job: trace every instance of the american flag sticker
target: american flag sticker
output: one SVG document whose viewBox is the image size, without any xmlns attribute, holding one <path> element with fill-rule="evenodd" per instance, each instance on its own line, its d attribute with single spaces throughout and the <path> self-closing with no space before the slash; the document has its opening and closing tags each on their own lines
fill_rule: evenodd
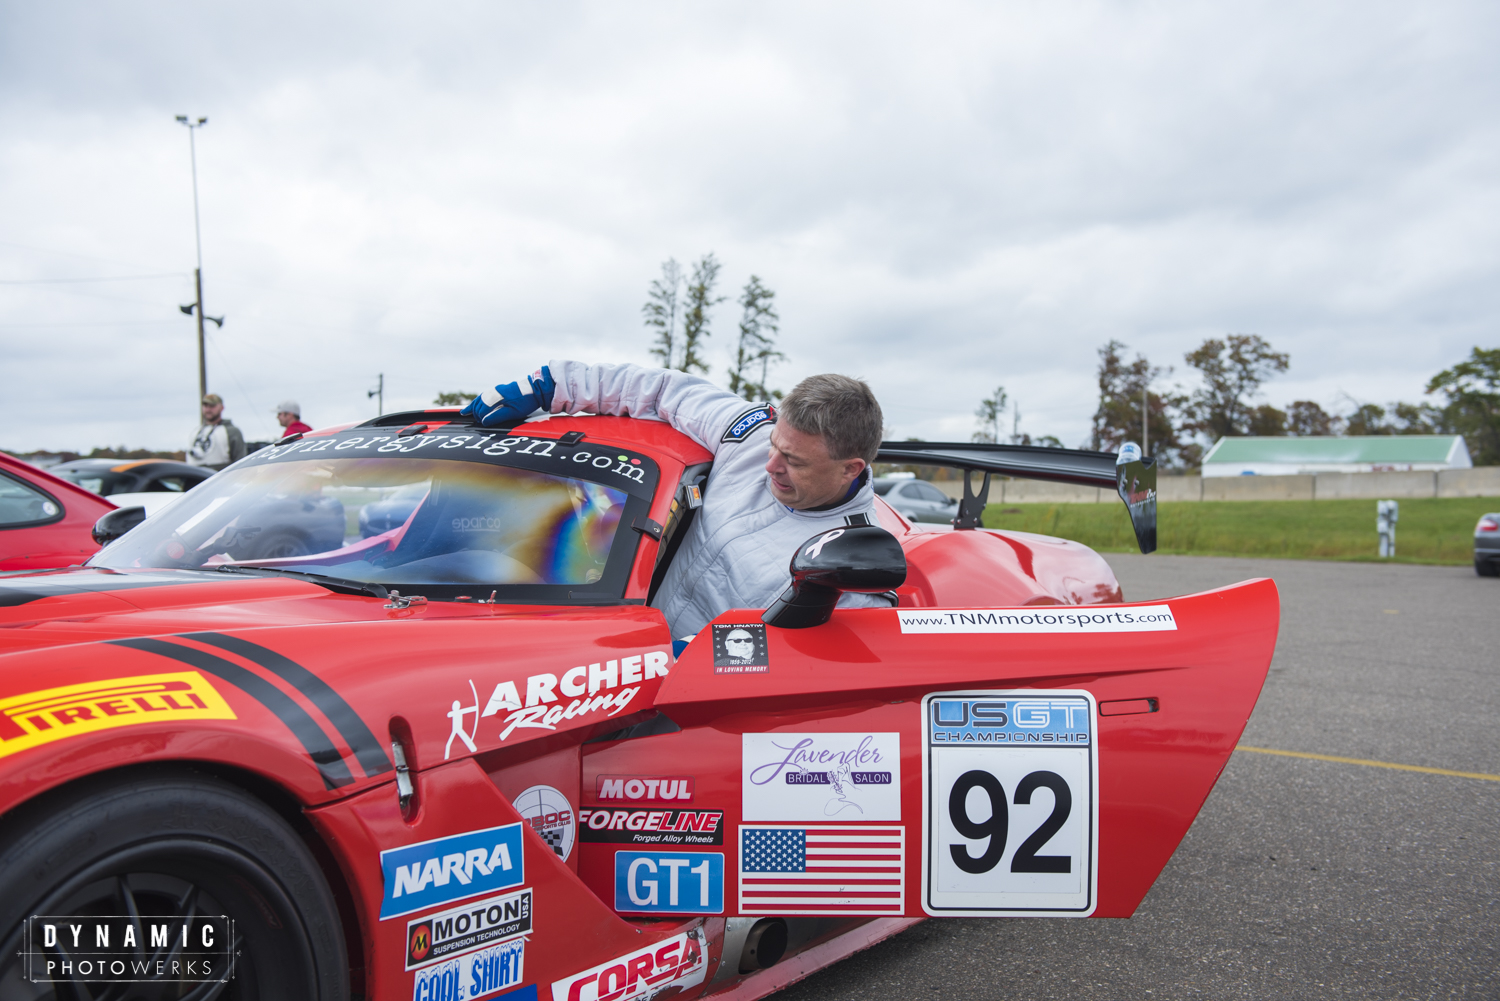
<svg viewBox="0 0 1500 1001">
<path fill-rule="evenodd" d="M 900 825 L 802 825 L 740 826 L 739 914 L 811 915 L 870 914 L 901 915 L 904 911 L 904 827 Z"/>
</svg>

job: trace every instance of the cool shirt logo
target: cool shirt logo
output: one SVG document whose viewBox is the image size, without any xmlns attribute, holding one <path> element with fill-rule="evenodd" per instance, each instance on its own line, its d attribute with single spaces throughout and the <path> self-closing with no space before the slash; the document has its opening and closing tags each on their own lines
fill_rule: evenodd
<svg viewBox="0 0 1500 1001">
<path fill-rule="evenodd" d="M 236 715 L 210 683 L 195 671 L 118 678 L 45 689 L 0 700 L 0 758 L 34 747 L 79 734 L 144 723 L 204 719 L 236 719 Z"/>
<path fill-rule="evenodd" d="M 523 977 L 525 940 L 515 940 L 496 945 L 417 972 L 414 981 L 413 1001 L 470 1001 L 489 996 L 498 991 L 515 986 Z"/>
<path fill-rule="evenodd" d="M 502 743 L 518 728 L 556 729 L 558 724 L 600 710 L 609 710 L 605 716 L 614 716 L 623 710 L 639 691 L 641 683 L 668 676 L 670 656 L 666 651 L 655 650 L 638 655 L 572 668 L 559 676 L 549 672 L 527 677 L 524 704 L 516 682 L 507 680 L 497 684 L 479 717 L 487 718 L 505 711 L 507 725 L 500 734 Z M 450 716 L 454 720 L 455 736 L 462 725 L 463 708 L 456 706 Z M 572 701 L 561 706 L 559 693 Z"/>
<path fill-rule="evenodd" d="M 596 798 L 600 800 L 621 800 L 653 802 L 693 801 L 694 781 L 692 777 L 679 776 L 671 777 L 643 777 L 612 775 L 598 775 L 596 782 Z"/>
<path fill-rule="evenodd" d="M 481 894 L 518 886 L 524 881 L 524 862 L 522 848 L 522 824 L 513 824 L 442 838 L 381 852 L 384 892 L 380 914 L 382 920 Z"/>
</svg>

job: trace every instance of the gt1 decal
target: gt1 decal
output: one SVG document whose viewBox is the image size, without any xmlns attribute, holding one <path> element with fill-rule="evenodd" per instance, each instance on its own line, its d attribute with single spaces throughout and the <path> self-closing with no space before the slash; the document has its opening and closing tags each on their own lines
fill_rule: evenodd
<svg viewBox="0 0 1500 1001">
<path fill-rule="evenodd" d="M 724 909 L 724 857 L 722 853 L 704 852 L 654 852 L 616 851 L 615 856 L 615 910 L 621 912 L 659 914 L 722 914 Z"/>
<path fill-rule="evenodd" d="M 716 810 L 674 810 L 583 808 L 578 812 L 583 841 L 590 843 L 615 843 L 645 845 L 719 845 L 723 843 L 723 812 Z"/>
<path fill-rule="evenodd" d="M 598 775 L 596 782 L 596 798 L 600 800 L 619 800 L 653 802 L 693 801 L 694 778 L 685 776 L 654 777 L 611 775 Z"/>
<path fill-rule="evenodd" d="M 1077 690 L 1021 690 L 935 693 L 922 698 L 924 825 L 923 907 L 927 914 L 949 916 L 1088 916 L 1096 906 L 1098 835 L 1098 750 L 1095 735 L 1096 703 L 1091 693 Z"/>
<path fill-rule="evenodd" d="M 480 894 L 516 887 L 525 881 L 521 823 L 515 823 L 382 851 L 380 858 L 385 888 L 379 917 L 383 920 Z"/>
<path fill-rule="evenodd" d="M 742 735 L 743 819 L 749 821 L 819 821 L 835 818 L 842 821 L 865 820 L 900 821 L 900 738 L 898 733 L 854 733 L 747 733 Z"/>
<path fill-rule="evenodd" d="M 76 735 L 138 724 L 208 719 L 237 719 L 234 712 L 211 684 L 195 671 L 118 678 L 61 686 L 0 699 L 0 758 L 34 747 Z"/>
<path fill-rule="evenodd" d="M 524 935 L 531 931 L 532 890 L 528 888 L 519 892 L 469 902 L 450 909 L 411 920 L 407 925 L 407 952 L 405 968 L 409 971 L 487 947 L 494 943 Z"/>
<path fill-rule="evenodd" d="M 1162 604 L 1109 611 L 1090 609 L 1007 610 L 1003 611 L 922 609 L 895 611 L 903 634 L 933 633 L 1098 633 L 1174 631 L 1178 628 L 1170 606 Z"/>
<path fill-rule="evenodd" d="M 488 997 L 517 985 L 523 976 L 525 940 L 514 940 L 495 945 L 418 971 L 414 979 L 413 1001 L 468 1001 Z"/>
<path fill-rule="evenodd" d="M 659 649 L 644 653 L 572 668 L 560 674 L 544 673 L 526 677 L 524 702 L 516 681 L 508 680 L 497 683 L 483 709 L 479 712 L 477 695 L 473 706 L 465 707 L 456 699 L 448 716 L 451 721 L 451 732 L 445 758 L 452 752 L 452 739 L 460 739 L 469 750 L 480 719 L 506 712 L 504 719 L 508 725 L 499 733 L 502 743 L 518 728 L 556 730 L 559 723 L 603 710 L 606 717 L 615 716 L 627 707 L 645 682 L 669 675 L 670 654 Z M 470 712 L 476 713 L 472 731 L 463 720 Z M 561 698 L 571 699 L 566 705 L 561 704 Z"/>
<path fill-rule="evenodd" d="M 776 413 L 774 407 L 769 404 L 761 404 L 746 410 L 734 419 L 720 441 L 726 443 L 744 441 L 756 428 L 768 423 L 776 423 Z"/>
<path fill-rule="evenodd" d="M 714 670 L 716 674 L 742 674 L 769 673 L 769 655 L 765 623 L 746 624 L 715 624 L 711 626 L 714 660 Z"/>
<path fill-rule="evenodd" d="M 566 861 L 570 854 L 575 841 L 576 829 L 574 808 L 562 792 L 549 785 L 538 785 L 528 788 L 516 797 L 514 805 L 518 812 L 561 860 Z"/>
<path fill-rule="evenodd" d="M 669 985 L 684 991 L 703 982 L 706 969 L 707 946 L 700 927 L 606 962 L 590 969 L 554 982 L 551 986 L 552 1001 L 632 1001 L 637 998 L 654 996 Z"/>
</svg>

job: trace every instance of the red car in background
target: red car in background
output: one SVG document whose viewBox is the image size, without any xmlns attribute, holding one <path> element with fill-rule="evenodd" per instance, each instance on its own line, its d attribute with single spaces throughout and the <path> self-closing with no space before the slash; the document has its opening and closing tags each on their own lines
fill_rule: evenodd
<svg viewBox="0 0 1500 1001">
<path fill-rule="evenodd" d="M 1155 545 L 1155 469 L 1127 449 L 1120 455 L 1000 446 L 888 443 L 883 462 L 947 464 L 985 473 L 985 488 L 967 491 L 953 526 L 913 526 L 877 499 L 878 523 L 823 532 L 787 554 L 793 582 L 771 608 L 728 610 L 679 649 L 652 599 L 711 481 L 711 454 L 661 422 L 612 417 L 555 417 L 487 430 L 444 410 L 301 434 L 248 456 L 104 548 L 85 568 L 0 577 L 0 958 L 0 997 L 106 996 L 83 962 L 141 963 L 142 980 L 111 989 L 133 998 L 629 1001 L 666 996 L 759 998 L 931 916 L 1130 917 L 1176 848 L 1229 759 L 1266 678 L 1280 615 L 1275 586 L 1267 579 L 1149 604 L 1126 604 L 1105 560 L 1068 540 L 977 528 L 990 472 L 1109 486 L 1125 499 L 1144 550 Z M 314 552 L 262 554 L 309 510 L 345 529 Z M 843 590 L 887 594 L 892 607 L 835 609 Z M 401 500 L 402 518 L 360 519 L 365 507 Z"/>
<path fill-rule="evenodd" d="M 0 571 L 11 571 L 54 568 L 80 564 L 100 548 L 90 535 L 92 527 L 101 516 L 115 509 L 115 505 L 93 492 L 4 453 L 0 453 Z"/>
</svg>

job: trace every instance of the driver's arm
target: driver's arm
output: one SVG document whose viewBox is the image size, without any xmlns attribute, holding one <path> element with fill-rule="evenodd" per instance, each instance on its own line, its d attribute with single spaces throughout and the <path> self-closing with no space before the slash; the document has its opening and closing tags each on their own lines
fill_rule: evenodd
<svg viewBox="0 0 1500 1001">
<path fill-rule="evenodd" d="M 553 360 L 548 367 L 556 385 L 549 412 L 556 414 L 578 412 L 663 420 L 717 455 L 727 428 L 754 405 L 702 378 L 677 371 L 628 364 L 594 365 L 565 360 Z"/>
</svg>

